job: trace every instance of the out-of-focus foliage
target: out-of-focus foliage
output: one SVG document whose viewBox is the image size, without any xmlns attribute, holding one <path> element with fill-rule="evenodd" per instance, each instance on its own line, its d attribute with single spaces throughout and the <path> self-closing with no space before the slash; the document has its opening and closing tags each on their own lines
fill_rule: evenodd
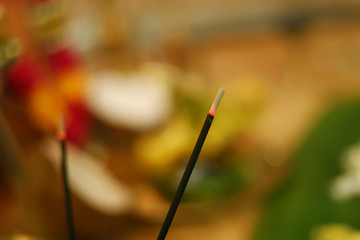
<svg viewBox="0 0 360 240">
<path fill-rule="evenodd" d="M 356 197 L 347 201 L 342 202 L 338 202 L 332 199 L 330 192 L 331 185 L 335 178 L 343 171 L 340 160 L 345 151 L 360 140 L 360 101 L 349 101 L 336 106 L 323 116 L 321 120 L 316 124 L 309 136 L 305 139 L 304 143 L 297 152 L 294 157 L 291 169 L 288 173 L 284 182 L 271 197 L 266 204 L 263 218 L 253 239 L 256 240 L 300 240 L 309 239 L 313 230 L 322 225 L 334 223 L 339 223 L 348 225 L 354 228 L 360 229 L 360 199 Z"/>
</svg>

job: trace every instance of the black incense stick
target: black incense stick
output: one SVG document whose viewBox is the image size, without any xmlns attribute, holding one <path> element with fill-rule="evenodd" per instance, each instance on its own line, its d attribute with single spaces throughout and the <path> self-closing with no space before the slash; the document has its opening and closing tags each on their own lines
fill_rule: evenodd
<svg viewBox="0 0 360 240">
<path fill-rule="evenodd" d="M 220 88 L 215 98 L 206 118 L 195 146 L 189 160 L 181 180 L 179 184 L 178 188 L 163 224 L 157 239 L 160 240 L 165 240 L 166 236 L 174 217 L 187 185 L 201 150 L 215 115 L 217 108 L 224 93 L 223 88 Z"/>
<path fill-rule="evenodd" d="M 71 198 L 71 194 L 69 184 L 67 166 L 67 147 L 66 140 L 65 125 L 63 116 L 60 120 L 60 129 L 58 138 L 59 138 L 61 150 L 61 168 L 63 180 L 65 196 L 65 204 L 67 221 L 68 231 L 68 239 L 71 240 L 75 240 L 75 230 L 74 226 L 72 209 Z"/>
</svg>

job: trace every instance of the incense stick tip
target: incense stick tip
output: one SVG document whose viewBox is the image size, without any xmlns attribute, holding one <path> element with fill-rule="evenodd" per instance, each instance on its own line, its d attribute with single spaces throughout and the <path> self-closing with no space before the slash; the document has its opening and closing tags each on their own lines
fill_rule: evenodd
<svg viewBox="0 0 360 240">
<path fill-rule="evenodd" d="M 212 116 L 214 116 L 218 107 L 223 96 L 225 92 L 225 90 L 221 87 L 218 91 L 216 96 L 209 111 L 209 114 Z"/>
<path fill-rule="evenodd" d="M 63 114 L 61 114 L 59 118 L 58 127 L 58 139 L 62 141 L 66 139 L 65 121 L 65 118 Z"/>
</svg>

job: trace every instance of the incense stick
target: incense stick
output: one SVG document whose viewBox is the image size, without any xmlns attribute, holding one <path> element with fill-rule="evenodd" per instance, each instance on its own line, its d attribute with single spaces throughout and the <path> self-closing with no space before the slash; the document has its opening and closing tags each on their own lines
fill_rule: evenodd
<svg viewBox="0 0 360 240">
<path fill-rule="evenodd" d="M 66 142 L 65 123 L 64 117 L 61 117 L 60 120 L 59 125 L 59 129 L 58 138 L 60 142 L 61 152 L 61 167 L 63 180 L 65 197 L 65 204 L 67 221 L 68 231 L 68 239 L 71 240 L 75 240 L 75 231 L 73 219 L 73 216 L 71 200 L 71 195 L 68 178 L 67 163 L 67 146 Z"/>
<path fill-rule="evenodd" d="M 180 182 L 178 188 L 163 224 L 157 239 L 159 240 L 163 240 L 165 239 L 174 217 L 187 185 L 199 155 L 215 115 L 217 109 L 222 97 L 224 93 L 224 89 L 220 88 L 212 104 L 207 116 L 205 120 L 199 136 L 189 160 Z"/>
</svg>

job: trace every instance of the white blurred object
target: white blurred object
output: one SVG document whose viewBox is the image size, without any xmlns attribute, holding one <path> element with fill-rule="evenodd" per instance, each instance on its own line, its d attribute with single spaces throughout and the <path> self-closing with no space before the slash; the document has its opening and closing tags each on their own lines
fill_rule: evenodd
<svg viewBox="0 0 360 240">
<path fill-rule="evenodd" d="M 356 196 L 360 196 L 360 143 L 359 143 L 349 148 L 349 150 L 345 153 L 343 161 L 344 169 L 344 173 L 335 179 L 331 187 L 331 196 L 334 200 L 339 201 L 344 201 Z"/>
<path fill-rule="evenodd" d="M 349 199 L 357 195 L 360 195 L 360 173 L 353 173 L 351 174 L 346 174 L 343 176 L 336 178 L 332 186 L 331 193 L 332 198 L 337 201 L 344 201 Z"/>
<path fill-rule="evenodd" d="M 122 126 L 134 130 L 142 130 L 154 127 L 161 123 L 170 115 L 172 107 L 172 99 L 170 87 L 161 79 L 144 74 L 124 75 L 118 72 L 104 72 L 93 75 L 89 82 L 86 92 L 85 100 L 91 112 L 105 122 L 113 126 Z"/>
<path fill-rule="evenodd" d="M 91 207 L 104 214 L 113 215 L 120 214 L 129 211 L 134 206 L 134 195 L 132 191 L 108 172 L 103 162 L 95 158 L 78 148 L 70 144 L 68 144 L 67 154 L 68 158 L 67 160 L 68 166 L 70 189 L 82 200 Z M 61 156 L 59 142 L 48 140 L 44 145 L 45 154 L 60 172 L 61 162 L 60 160 Z"/>
</svg>

